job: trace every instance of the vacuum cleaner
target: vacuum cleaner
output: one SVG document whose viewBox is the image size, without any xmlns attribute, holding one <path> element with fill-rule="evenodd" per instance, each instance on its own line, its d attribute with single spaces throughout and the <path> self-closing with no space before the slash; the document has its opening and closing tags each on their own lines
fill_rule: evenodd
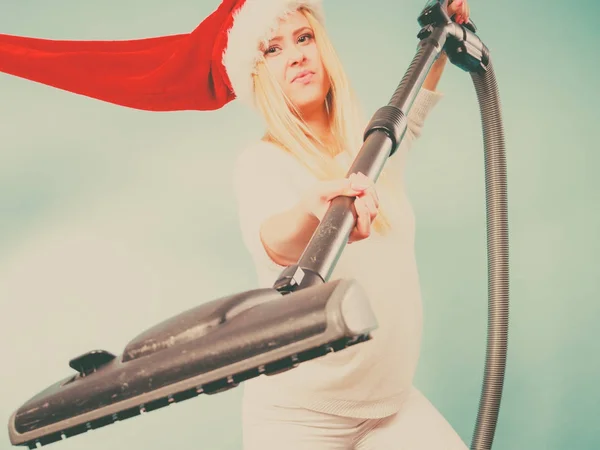
<svg viewBox="0 0 600 450">
<path fill-rule="evenodd" d="M 13 445 L 35 448 L 203 394 L 215 394 L 236 386 L 248 379 L 262 375 L 272 376 L 310 360 L 368 341 L 377 323 L 366 294 L 354 279 L 331 280 L 331 274 L 346 245 L 355 221 L 350 197 L 339 197 L 334 200 L 297 263 L 284 269 L 272 287 L 252 290 L 220 298 L 186 311 L 147 330 L 130 341 L 120 356 L 103 350 L 94 350 L 72 359 L 69 364 L 74 373 L 39 393 L 14 412 L 9 421 L 9 437 Z M 471 74 L 480 107 L 484 142 L 488 266 L 488 328 L 485 367 L 479 408 L 471 449 L 490 449 L 493 442 L 502 395 L 507 349 L 508 318 L 508 233 L 505 148 L 498 90 L 489 51 L 478 37 L 473 22 L 457 25 L 446 12 L 446 0 L 430 0 L 419 16 L 419 42 L 415 56 L 388 104 L 376 111 L 365 131 L 363 144 L 347 174 L 362 172 L 375 181 L 401 142 L 407 128 L 407 115 L 431 66 L 443 49 L 453 64 Z"/>
</svg>

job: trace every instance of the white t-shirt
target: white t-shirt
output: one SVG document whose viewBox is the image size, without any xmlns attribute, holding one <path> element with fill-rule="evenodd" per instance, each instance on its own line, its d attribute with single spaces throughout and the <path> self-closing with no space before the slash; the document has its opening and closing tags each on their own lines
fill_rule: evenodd
<svg viewBox="0 0 600 450">
<path fill-rule="evenodd" d="M 378 188 L 378 195 L 392 225 L 392 230 L 383 236 L 373 233 L 369 238 L 346 246 L 330 279 L 353 278 L 365 289 L 378 322 L 378 327 L 372 334 L 374 339 L 326 356 L 300 364 L 297 368 L 274 376 L 263 376 L 244 382 L 245 393 L 278 404 L 303 407 L 326 413 L 351 417 L 370 418 L 384 417 L 397 412 L 412 383 L 419 356 L 422 326 L 422 311 L 419 280 L 414 251 L 415 222 L 412 208 L 405 192 L 403 176 L 406 154 L 420 134 L 426 117 L 442 95 L 422 88 L 409 112 L 407 131 L 400 147 L 387 163 L 384 169 L 392 180 L 393 193 Z M 316 182 L 316 178 L 292 157 L 274 145 L 261 141 L 240 152 L 234 171 L 234 190 L 237 198 L 240 224 L 243 240 L 252 257 L 257 272 L 259 287 L 271 287 L 284 268 L 270 259 L 261 242 L 259 235 L 260 226 L 269 216 L 284 211 L 299 200 L 302 193 Z"/>
</svg>

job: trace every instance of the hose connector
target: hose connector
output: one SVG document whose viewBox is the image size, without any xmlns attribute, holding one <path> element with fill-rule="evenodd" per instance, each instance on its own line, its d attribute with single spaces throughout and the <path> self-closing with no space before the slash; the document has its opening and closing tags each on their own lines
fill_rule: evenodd
<svg viewBox="0 0 600 450">
<path fill-rule="evenodd" d="M 445 52 L 452 63 L 462 69 L 470 73 L 484 73 L 487 69 L 490 59 L 489 50 L 477 35 L 466 27 L 460 25 L 452 22 L 446 26 L 447 34 L 447 38 L 444 49 Z"/>
</svg>

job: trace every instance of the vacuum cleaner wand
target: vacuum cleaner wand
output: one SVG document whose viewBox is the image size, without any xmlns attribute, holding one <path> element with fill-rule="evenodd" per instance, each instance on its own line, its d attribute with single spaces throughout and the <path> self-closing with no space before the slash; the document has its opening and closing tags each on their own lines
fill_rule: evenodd
<svg viewBox="0 0 600 450">
<path fill-rule="evenodd" d="M 92 351 L 72 360 L 69 365 L 78 372 L 52 385 L 21 406 L 10 418 L 9 435 L 12 444 L 33 448 L 63 439 L 206 393 L 218 393 L 262 374 L 273 375 L 302 363 L 368 340 L 377 323 L 365 293 L 355 280 L 328 281 L 346 245 L 354 222 L 351 198 L 339 197 L 333 201 L 298 262 L 282 271 L 272 288 L 253 290 L 214 300 L 160 323 L 129 342 L 120 358 L 104 350 Z M 365 131 L 363 144 L 348 173 L 361 172 L 376 180 L 388 159 L 402 142 L 407 126 L 407 115 L 429 70 L 443 48 L 453 63 L 471 73 L 477 90 L 482 112 L 486 155 L 486 183 L 488 215 L 488 262 L 490 269 L 490 322 L 484 385 L 473 449 L 491 449 L 499 407 L 505 363 L 508 301 L 507 286 L 508 274 L 504 147 L 499 105 L 488 51 L 474 33 L 474 25 L 458 26 L 447 16 L 443 2 L 430 1 L 418 19 L 422 27 L 417 53 L 389 103 L 375 113 Z"/>
</svg>

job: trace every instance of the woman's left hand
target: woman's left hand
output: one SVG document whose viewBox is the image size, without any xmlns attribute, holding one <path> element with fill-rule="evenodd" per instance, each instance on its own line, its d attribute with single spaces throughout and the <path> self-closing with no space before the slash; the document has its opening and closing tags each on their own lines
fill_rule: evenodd
<svg viewBox="0 0 600 450">
<path fill-rule="evenodd" d="M 447 6 L 447 11 L 450 17 L 454 17 L 454 21 L 459 24 L 463 24 L 467 22 L 469 18 L 470 10 L 467 0 L 455 0 Z"/>
</svg>

